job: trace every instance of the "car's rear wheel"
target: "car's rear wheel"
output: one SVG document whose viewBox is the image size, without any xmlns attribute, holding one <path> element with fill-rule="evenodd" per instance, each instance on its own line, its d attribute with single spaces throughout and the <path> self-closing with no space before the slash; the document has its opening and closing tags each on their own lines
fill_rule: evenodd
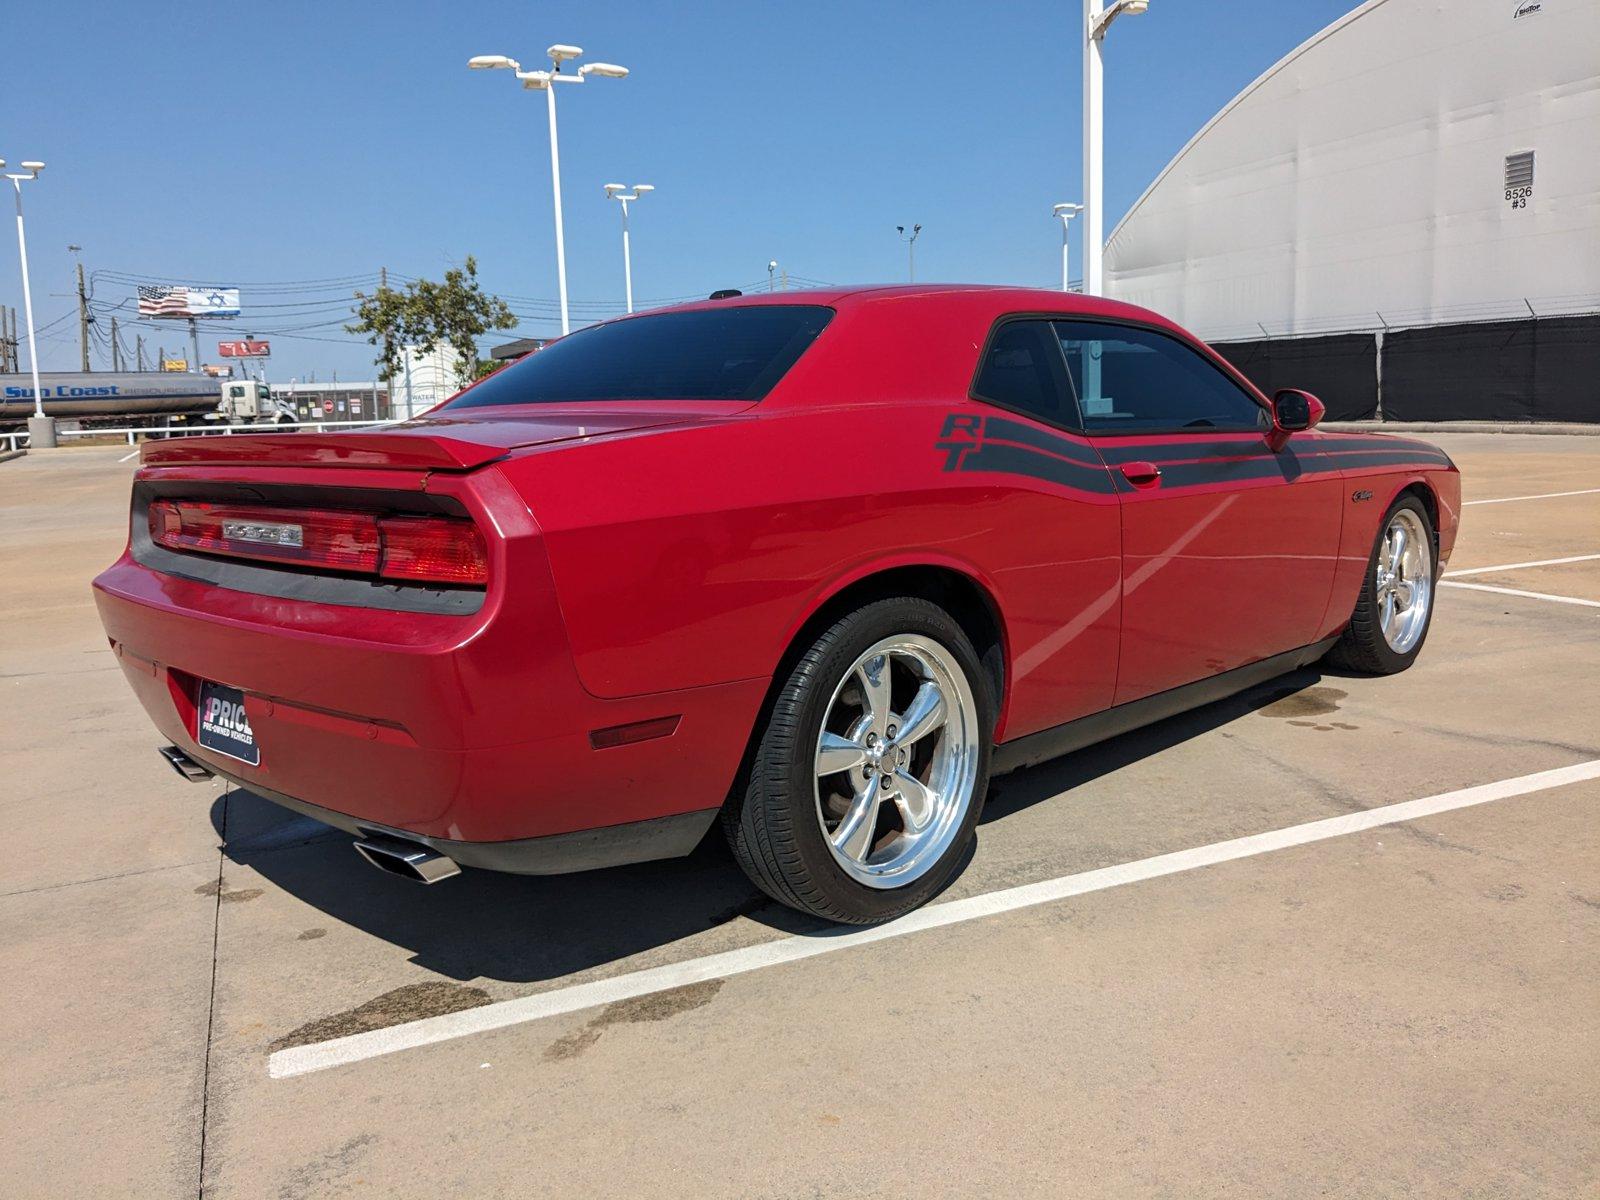
<svg viewBox="0 0 1600 1200">
<path fill-rule="evenodd" d="M 891 919 L 920 905 L 949 882 L 969 848 L 987 786 L 995 706 L 972 644 L 958 624 L 938 606 L 919 598 L 899 597 L 873 602 L 840 618 L 818 636 L 794 664 L 783 681 L 723 820 L 736 856 L 753 881 L 775 899 L 807 912 L 842 922 L 865 924 Z"/>
<path fill-rule="evenodd" d="M 1389 510 L 1381 526 L 1351 621 L 1328 657 L 1334 665 L 1371 674 L 1391 674 L 1407 669 L 1419 654 L 1430 627 L 1435 593 L 1436 538 L 1426 508 L 1414 494 L 1402 496 Z"/>
</svg>

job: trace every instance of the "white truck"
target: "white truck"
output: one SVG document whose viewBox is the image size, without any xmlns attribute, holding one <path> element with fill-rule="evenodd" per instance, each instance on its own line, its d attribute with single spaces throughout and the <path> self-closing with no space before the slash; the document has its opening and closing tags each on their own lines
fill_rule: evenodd
<svg viewBox="0 0 1600 1200">
<path fill-rule="evenodd" d="M 220 405 L 215 413 L 207 415 L 207 419 L 234 424 L 282 424 L 295 422 L 294 412 L 272 398 L 268 385 L 261 381 L 247 379 L 240 381 L 223 381 Z"/>
</svg>

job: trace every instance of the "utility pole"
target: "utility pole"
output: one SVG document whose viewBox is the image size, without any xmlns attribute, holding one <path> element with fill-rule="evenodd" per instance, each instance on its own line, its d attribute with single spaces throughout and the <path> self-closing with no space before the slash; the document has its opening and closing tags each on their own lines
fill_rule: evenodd
<svg viewBox="0 0 1600 1200">
<path fill-rule="evenodd" d="M 139 372 L 145 372 L 144 344 L 142 334 L 136 336 L 136 367 Z"/>
<path fill-rule="evenodd" d="M 394 397 L 392 364 L 394 351 L 392 338 L 386 329 L 384 334 L 383 345 L 383 375 L 392 410 Z M 380 285 L 379 290 L 380 298 L 387 290 L 387 270 L 385 266 L 380 268 Z"/>
<path fill-rule="evenodd" d="M 118 338 L 118 321 L 114 315 L 111 319 L 110 333 L 112 370 L 116 372 L 121 371 L 120 348 Z"/>
<path fill-rule="evenodd" d="M 80 259 L 76 269 L 80 332 L 81 370 L 86 373 L 91 371 L 89 352 L 89 319 L 83 266 Z M 76 250 L 77 246 L 68 248 Z"/>
<path fill-rule="evenodd" d="M 191 317 L 188 322 L 191 342 L 192 357 L 189 366 L 191 372 L 198 373 L 200 369 L 200 356 L 198 344 L 197 324 L 195 318 Z"/>
</svg>

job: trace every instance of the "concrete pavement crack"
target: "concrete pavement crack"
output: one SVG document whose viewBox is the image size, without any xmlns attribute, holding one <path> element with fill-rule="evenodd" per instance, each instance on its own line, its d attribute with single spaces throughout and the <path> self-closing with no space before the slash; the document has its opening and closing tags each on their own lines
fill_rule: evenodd
<svg viewBox="0 0 1600 1200">
<path fill-rule="evenodd" d="M 77 880 L 71 880 L 25 888 L 0 893 L 0 899 L 32 894 L 42 892 L 90 885 L 95 883 L 111 881 L 149 874 L 178 870 L 198 865 L 204 860 L 194 860 L 120 872 Z"/>
<path fill-rule="evenodd" d="M 214 1025 L 221 911 L 223 899 L 223 876 L 225 871 L 227 826 L 232 791 L 231 787 L 224 791 L 218 858 L 216 896 L 214 912 L 212 957 L 202 1084 L 202 1108 L 199 1137 L 197 1196 L 202 1200 L 205 1192 L 205 1163 L 207 1128 L 209 1112 L 209 1074 Z"/>
</svg>

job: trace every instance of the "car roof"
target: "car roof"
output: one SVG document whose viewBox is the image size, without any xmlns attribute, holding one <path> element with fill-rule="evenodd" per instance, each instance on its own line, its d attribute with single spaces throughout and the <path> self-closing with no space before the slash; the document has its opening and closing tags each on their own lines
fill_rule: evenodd
<svg viewBox="0 0 1600 1200">
<path fill-rule="evenodd" d="M 809 304 L 825 305 L 840 311 L 888 303 L 915 303 L 918 307 L 951 305 L 968 310 L 978 306 L 997 315 L 1013 312 L 1041 313 L 1134 320 L 1177 330 L 1175 324 L 1149 310 L 1110 299 L 1055 290 L 1006 285 L 929 283 L 917 284 L 844 285 L 774 292 L 756 292 L 715 300 L 696 301 L 650 312 L 701 310 L 734 307 Z"/>
</svg>

